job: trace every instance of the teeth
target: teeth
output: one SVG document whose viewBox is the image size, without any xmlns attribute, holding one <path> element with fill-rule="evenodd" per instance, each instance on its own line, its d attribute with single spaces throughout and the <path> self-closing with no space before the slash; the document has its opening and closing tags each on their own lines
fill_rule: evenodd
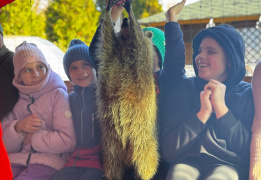
<svg viewBox="0 0 261 180">
<path fill-rule="evenodd" d="M 79 80 L 83 80 L 87 78 L 88 77 L 81 77 L 83 78 L 79 78 Z"/>
<path fill-rule="evenodd" d="M 209 65 L 207 64 L 199 64 L 199 67 L 207 67 Z"/>
</svg>

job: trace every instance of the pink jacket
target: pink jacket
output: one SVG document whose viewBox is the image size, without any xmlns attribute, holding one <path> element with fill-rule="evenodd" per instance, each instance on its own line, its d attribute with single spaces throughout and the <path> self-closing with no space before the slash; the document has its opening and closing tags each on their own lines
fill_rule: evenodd
<svg viewBox="0 0 261 180">
<path fill-rule="evenodd" d="M 13 84 L 19 89 L 20 97 L 12 112 L 7 117 L 3 119 L 2 125 L 3 131 L 3 141 L 9 156 L 10 162 L 12 163 L 24 165 L 29 164 L 42 164 L 53 168 L 59 170 L 64 166 L 66 158 L 66 153 L 74 150 L 76 143 L 74 128 L 69 103 L 66 86 L 59 76 L 50 69 L 49 69 L 46 77 L 39 85 L 33 86 L 21 86 L 14 79 Z M 42 121 L 42 125 L 41 129 L 33 134 L 31 144 L 22 144 L 25 137 L 25 133 L 17 133 L 14 128 L 17 122 L 32 114 L 36 114 Z"/>
</svg>

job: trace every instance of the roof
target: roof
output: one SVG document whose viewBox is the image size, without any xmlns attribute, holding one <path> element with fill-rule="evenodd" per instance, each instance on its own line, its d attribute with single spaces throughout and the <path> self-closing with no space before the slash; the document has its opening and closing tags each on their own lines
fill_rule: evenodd
<svg viewBox="0 0 261 180">
<path fill-rule="evenodd" d="M 33 36 L 20 36 L 8 35 L 4 35 L 3 37 L 5 46 L 10 50 L 14 52 L 15 52 L 15 48 L 24 41 L 26 41 L 29 43 L 33 43 L 37 45 L 38 47 L 43 53 L 46 59 L 46 60 L 51 67 L 53 71 L 57 73 L 62 79 L 62 80 L 66 81 L 69 79 L 68 78 L 64 71 L 63 64 L 63 60 L 64 52 L 51 42 L 45 39 L 39 37 Z"/>
<path fill-rule="evenodd" d="M 201 0 L 201 1 L 185 6 L 182 11 L 177 17 L 178 22 L 179 21 L 183 21 L 200 19 L 204 19 L 230 17 L 239 17 L 243 16 L 260 15 L 261 13 L 261 0 Z M 166 21 L 165 12 L 161 12 L 161 13 L 156 14 L 146 18 L 140 19 L 139 22 L 141 24 L 155 23 L 164 22 Z"/>
</svg>

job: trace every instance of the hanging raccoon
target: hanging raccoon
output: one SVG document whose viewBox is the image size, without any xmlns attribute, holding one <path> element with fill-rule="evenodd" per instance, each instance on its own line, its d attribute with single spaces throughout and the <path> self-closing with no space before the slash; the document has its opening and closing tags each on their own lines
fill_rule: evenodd
<svg viewBox="0 0 261 180">
<path fill-rule="evenodd" d="M 101 35 L 98 41 L 98 48 L 96 51 L 96 55 L 100 61 L 98 71 L 97 98 L 98 114 L 102 131 L 103 165 L 106 179 L 111 180 L 121 180 L 126 170 L 130 168 L 135 169 L 135 178 L 147 180 L 151 179 L 157 170 L 159 157 L 156 128 L 156 97 L 154 80 L 153 75 L 153 51 L 151 39 L 143 35 L 142 31 L 134 16 L 131 5 L 131 0 L 109 0 L 107 4 L 105 17 L 101 29 Z M 129 20 L 125 17 L 122 23 L 120 32 L 115 34 L 112 21 L 110 15 L 110 10 L 115 3 L 120 3 L 126 10 L 129 16 Z"/>
</svg>

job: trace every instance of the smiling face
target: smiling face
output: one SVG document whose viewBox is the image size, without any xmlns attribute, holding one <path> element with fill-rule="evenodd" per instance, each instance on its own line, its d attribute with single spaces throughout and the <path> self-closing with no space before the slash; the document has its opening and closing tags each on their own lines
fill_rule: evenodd
<svg viewBox="0 0 261 180">
<path fill-rule="evenodd" d="M 84 60 L 77 60 L 70 64 L 69 69 L 69 75 L 73 83 L 81 87 L 86 87 L 93 83 L 95 83 L 97 78 L 96 77 L 96 71 L 90 63 Z"/>
<path fill-rule="evenodd" d="M 47 70 L 47 69 L 43 63 L 39 62 L 33 62 L 25 65 L 20 72 L 18 80 L 26 86 L 31 86 L 39 84 L 44 77 L 45 77 Z"/>
<path fill-rule="evenodd" d="M 199 54 L 196 56 L 195 61 L 196 66 L 198 70 L 198 77 L 199 77 L 208 81 L 211 79 L 217 80 L 223 83 L 226 79 L 228 74 L 229 63 L 227 59 L 226 58 L 223 48 L 219 45 L 215 39 L 209 37 L 205 37 L 202 41 L 199 48 Z"/>
</svg>

